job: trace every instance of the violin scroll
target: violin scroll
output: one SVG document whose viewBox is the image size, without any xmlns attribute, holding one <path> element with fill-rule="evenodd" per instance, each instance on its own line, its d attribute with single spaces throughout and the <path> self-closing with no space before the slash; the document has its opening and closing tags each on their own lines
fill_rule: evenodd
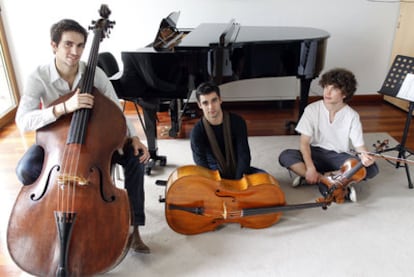
<svg viewBox="0 0 414 277">
<path fill-rule="evenodd" d="M 373 144 L 373 146 L 375 149 L 375 153 L 380 153 L 382 152 L 389 147 L 389 139 L 386 139 L 382 142 L 381 143 L 378 139 L 376 144 Z"/>
</svg>

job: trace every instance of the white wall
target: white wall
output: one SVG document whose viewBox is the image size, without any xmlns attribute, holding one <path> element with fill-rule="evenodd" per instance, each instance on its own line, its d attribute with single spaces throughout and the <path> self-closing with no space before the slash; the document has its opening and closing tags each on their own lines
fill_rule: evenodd
<svg viewBox="0 0 414 277">
<path fill-rule="evenodd" d="M 111 19 L 117 21 L 110 38 L 101 42 L 101 51 L 110 51 L 117 54 L 118 60 L 121 51 L 134 49 L 145 46 L 153 40 L 161 20 L 172 11 L 182 11 L 177 27 L 195 27 L 202 22 L 220 22 L 225 23 L 234 18 L 242 25 L 304 26 L 324 29 L 331 34 L 328 43 L 325 70 L 334 67 L 346 67 L 355 73 L 359 82 L 358 94 L 374 94 L 381 86 L 388 69 L 394 33 L 398 19 L 399 2 L 387 3 L 364 0 L 210 0 L 203 1 L 196 0 L 105 0 L 112 12 Z M 51 24 L 63 18 L 73 18 L 86 27 L 92 19 L 100 18 L 97 11 L 103 1 L 91 0 L 0 0 L 0 6 L 19 85 L 22 91 L 26 76 L 38 65 L 48 62 L 52 56 L 50 45 L 49 31 Z M 265 84 L 255 91 L 272 89 L 278 86 L 278 80 L 271 80 L 271 85 Z M 235 90 L 240 90 L 244 87 L 236 84 L 233 89 L 231 85 L 226 87 L 234 96 Z M 311 94 L 320 94 L 320 89 L 314 81 L 311 90 Z M 87 60 L 87 51 L 82 59 Z M 292 90 L 298 90 L 298 86 L 293 86 Z"/>
</svg>

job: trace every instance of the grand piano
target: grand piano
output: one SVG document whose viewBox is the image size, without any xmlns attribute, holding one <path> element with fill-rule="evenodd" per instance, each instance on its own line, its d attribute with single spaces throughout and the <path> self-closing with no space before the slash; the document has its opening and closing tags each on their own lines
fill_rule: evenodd
<svg viewBox="0 0 414 277">
<path fill-rule="evenodd" d="M 232 20 L 227 23 L 203 23 L 195 28 L 176 28 L 180 12 L 173 12 L 167 17 L 163 19 L 154 41 L 146 47 L 133 51 L 127 51 L 120 53 L 124 65 L 122 79 L 123 87 L 142 100 L 149 149 L 154 159 L 157 159 L 156 134 L 156 106 L 163 101 L 170 101 L 170 112 L 172 124 L 169 136 L 176 137 L 181 127 L 180 120 L 189 100 L 192 91 L 202 82 L 212 80 L 219 84 L 245 79 L 268 77 L 295 76 L 300 79 L 299 118 L 307 104 L 311 81 L 319 75 L 323 68 L 329 33 L 323 30 L 306 27 L 243 26 Z"/>
</svg>

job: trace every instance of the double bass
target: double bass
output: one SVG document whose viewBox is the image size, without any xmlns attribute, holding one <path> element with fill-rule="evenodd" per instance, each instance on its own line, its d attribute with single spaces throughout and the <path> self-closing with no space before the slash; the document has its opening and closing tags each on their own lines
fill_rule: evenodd
<svg viewBox="0 0 414 277">
<path fill-rule="evenodd" d="M 110 175 L 111 158 L 116 149 L 121 148 L 126 137 L 126 122 L 122 111 L 116 104 L 93 87 L 99 43 L 106 35 L 107 30 L 113 27 L 114 22 L 108 20 L 110 11 L 106 5 L 102 5 L 100 9 L 101 18 L 93 23 L 94 37 L 92 48 L 80 88 L 82 93 L 91 93 L 95 96 L 93 109 L 81 109 L 61 117 L 55 122 L 36 131 L 36 143 L 44 148 L 45 156 L 43 167 L 39 178 L 32 184 L 23 186 L 17 197 L 10 216 L 7 233 L 8 250 L 13 260 L 22 270 L 37 276 L 90 276 L 108 271 L 118 264 L 126 254 L 130 243 L 131 217 L 128 195 L 124 189 L 116 188 Z M 63 102 L 74 93 L 70 93 L 56 100 L 52 105 Z"/>
</svg>

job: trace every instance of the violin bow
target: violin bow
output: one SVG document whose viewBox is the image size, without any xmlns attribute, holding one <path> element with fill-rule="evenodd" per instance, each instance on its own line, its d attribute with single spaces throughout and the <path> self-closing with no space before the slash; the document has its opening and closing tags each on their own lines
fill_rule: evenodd
<svg viewBox="0 0 414 277">
<path fill-rule="evenodd" d="M 381 154 L 382 150 L 383 152 L 385 148 L 388 148 L 389 142 L 388 138 L 387 140 L 386 138 L 383 142 L 377 141 L 378 144 L 373 144 L 376 150 L 375 152 L 358 152 L 354 150 L 351 150 L 352 153 L 359 154 L 365 153 L 369 155 L 377 157 L 390 161 L 409 164 L 414 164 L 414 161 L 409 159 L 399 158 L 401 157 L 395 157 L 388 155 Z"/>
</svg>

